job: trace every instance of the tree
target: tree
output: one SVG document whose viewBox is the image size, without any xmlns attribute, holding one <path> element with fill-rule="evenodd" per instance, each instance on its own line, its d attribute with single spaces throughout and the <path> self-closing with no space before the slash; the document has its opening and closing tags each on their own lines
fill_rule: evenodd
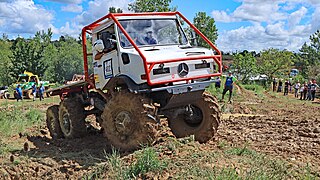
<svg viewBox="0 0 320 180">
<path fill-rule="evenodd" d="M 177 8 L 175 7 L 170 7 L 170 2 L 171 4 L 172 0 L 137 0 L 132 3 L 129 3 L 128 8 L 128 10 L 135 12 L 163 12 L 176 11 Z"/>
<path fill-rule="evenodd" d="M 109 13 L 123 13 L 123 10 L 121 8 L 109 7 Z"/>
<path fill-rule="evenodd" d="M 218 37 L 218 34 L 214 18 L 212 18 L 209 16 L 207 16 L 205 12 L 198 12 L 193 20 L 195 26 L 214 44 Z M 198 45 L 199 46 L 210 48 L 210 45 L 206 42 L 198 35 L 196 35 L 196 37 Z"/>
<path fill-rule="evenodd" d="M 234 59 L 233 68 L 239 73 L 241 78 L 240 80 L 244 83 L 246 83 L 249 79 L 251 77 L 257 75 L 257 70 L 258 70 L 256 62 L 257 61 L 255 57 L 250 53 L 249 52 L 246 52 L 242 53 L 238 53 L 234 55 Z"/>
<path fill-rule="evenodd" d="M 36 33 L 34 38 L 30 39 L 19 38 L 15 39 L 11 48 L 12 52 L 13 52 L 12 71 L 15 75 L 16 76 L 26 70 L 41 76 L 44 72 L 46 68 L 45 64 L 42 60 L 44 49 L 49 45 L 51 41 L 52 31 L 51 32 L 50 28 L 46 34 L 44 31 Z"/>
<path fill-rule="evenodd" d="M 11 71 L 12 65 L 11 59 L 12 55 L 12 53 L 10 49 L 11 45 L 11 44 L 5 37 L 4 39 L 0 39 L 0 50 L 1 48 L 0 55 L 0 86 L 7 85 L 7 86 L 14 82 L 14 79 L 12 78 L 13 74 Z"/>
<path fill-rule="evenodd" d="M 63 82 L 66 80 L 70 80 L 74 74 L 83 74 L 83 62 L 82 47 L 80 43 L 75 39 L 71 37 L 65 36 L 63 41 L 59 41 L 56 47 L 52 44 L 47 47 L 44 52 L 44 57 L 43 61 L 46 62 L 46 66 L 48 67 L 45 72 L 45 76 L 48 80 L 56 82 Z"/>
<path fill-rule="evenodd" d="M 318 29 L 314 34 L 310 36 L 310 45 L 307 45 L 307 43 L 304 43 L 304 44 L 300 50 L 299 59 L 296 63 L 296 67 L 298 64 L 298 68 L 300 65 L 303 75 L 307 78 L 314 78 L 318 80 L 316 81 L 320 81 L 320 36 L 320 32 Z"/>
<path fill-rule="evenodd" d="M 261 56 L 258 61 L 257 64 L 259 68 L 259 72 L 268 76 L 269 81 L 270 80 L 275 76 L 281 77 L 282 76 L 288 76 L 293 62 L 295 57 L 293 53 L 289 51 L 285 50 L 281 50 L 270 48 L 272 49 L 265 50 L 261 52 Z"/>
</svg>

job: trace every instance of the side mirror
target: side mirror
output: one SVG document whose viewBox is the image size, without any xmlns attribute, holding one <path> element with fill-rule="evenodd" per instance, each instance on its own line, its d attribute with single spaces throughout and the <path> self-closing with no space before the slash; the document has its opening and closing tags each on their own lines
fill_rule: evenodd
<svg viewBox="0 0 320 180">
<path fill-rule="evenodd" d="M 189 40 L 192 46 L 198 46 L 196 34 L 193 30 L 191 30 L 190 35 L 192 37 L 189 37 Z"/>
</svg>

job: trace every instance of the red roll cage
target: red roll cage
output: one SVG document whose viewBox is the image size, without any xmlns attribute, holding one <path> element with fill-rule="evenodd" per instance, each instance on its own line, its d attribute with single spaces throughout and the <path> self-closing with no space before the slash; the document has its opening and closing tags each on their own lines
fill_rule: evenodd
<svg viewBox="0 0 320 180">
<path fill-rule="evenodd" d="M 179 12 L 148 12 L 146 13 L 110 13 L 94 22 L 86 26 L 82 30 L 82 42 L 83 50 L 84 66 L 85 80 L 90 83 L 89 75 L 88 70 L 88 56 L 86 42 L 86 33 L 92 34 L 91 30 L 100 25 L 99 23 L 106 19 L 112 19 L 130 42 L 141 57 L 143 61 L 146 77 L 147 82 L 149 86 L 168 83 L 170 82 L 185 81 L 202 78 L 207 78 L 216 76 L 220 76 L 222 73 L 222 57 L 221 53 L 213 43 L 206 37 L 189 21 Z M 155 62 L 147 62 L 146 58 L 142 52 L 129 35 L 125 30 L 116 17 L 125 16 L 172 16 L 177 15 L 183 19 L 198 35 L 210 45 L 210 47 L 218 53 L 217 55 L 188 57 L 169 59 L 158 60 Z M 218 65 L 219 71 L 216 73 L 204 75 L 190 77 L 184 78 L 177 78 L 170 80 L 166 80 L 162 81 L 152 82 L 150 78 L 150 73 L 153 67 L 157 64 L 174 62 L 183 61 L 196 60 L 200 59 L 213 59 L 216 63 Z"/>
</svg>

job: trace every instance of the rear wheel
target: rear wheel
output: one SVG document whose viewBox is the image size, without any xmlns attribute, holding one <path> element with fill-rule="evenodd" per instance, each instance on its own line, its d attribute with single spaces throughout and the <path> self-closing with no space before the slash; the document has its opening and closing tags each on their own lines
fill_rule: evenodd
<svg viewBox="0 0 320 180">
<path fill-rule="evenodd" d="M 33 97 L 32 90 L 28 90 L 26 93 L 26 99 L 32 99 Z"/>
<path fill-rule="evenodd" d="M 59 106 L 57 105 L 53 105 L 48 108 L 46 114 L 46 123 L 50 133 L 51 137 L 54 139 L 62 138 L 63 136 L 63 132 L 61 130 L 59 122 Z"/>
<path fill-rule="evenodd" d="M 156 126 L 156 122 L 147 116 L 144 109 L 144 104 L 150 104 L 150 100 L 141 96 L 126 92 L 119 92 L 115 93 L 106 106 L 102 114 L 102 127 L 104 130 L 105 135 L 109 141 L 114 147 L 123 151 L 127 151 L 136 149 L 140 147 L 141 145 L 153 143 L 155 141 L 157 133 Z"/>
<path fill-rule="evenodd" d="M 195 135 L 195 139 L 200 142 L 204 143 L 210 140 L 214 135 L 217 131 L 220 122 L 221 114 L 218 104 L 214 100 L 215 98 L 211 95 L 207 93 L 203 93 L 202 98 L 192 104 L 172 110 L 166 112 L 167 118 L 168 116 L 169 125 L 174 135 L 179 138 L 188 136 Z"/>
<path fill-rule="evenodd" d="M 83 137 L 86 133 L 85 117 L 84 113 L 84 109 L 80 99 L 78 98 L 65 98 L 61 103 L 59 109 L 59 121 L 61 129 L 63 133 L 64 137 L 69 138 Z"/>
</svg>

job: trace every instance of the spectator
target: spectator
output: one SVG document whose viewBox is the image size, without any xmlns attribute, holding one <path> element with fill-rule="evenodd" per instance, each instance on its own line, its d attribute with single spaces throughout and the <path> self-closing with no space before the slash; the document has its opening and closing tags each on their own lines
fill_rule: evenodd
<svg viewBox="0 0 320 180">
<path fill-rule="evenodd" d="M 300 92 L 300 96 L 301 94 L 300 99 L 301 101 L 303 98 L 304 91 L 306 83 L 302 84 L 301 83 Z"/>
<path fill-rule="evenodd" d="M 15 91 L 17 102 L 20 100 L 22 101 L 23 100 L 23 96 L 21 86 L 22 85 L 18 84 L 16 90 L 15 88 L 16 93 Z"/>
<path fill-rule="evenodd" d="M 316 91 L 319 86 L 317 84 L 315 80 L 312 81 L 314 82 L 312 82 L 310 91 L 311 95 L 311 99 L 310 100 L 314 101 L 315 97 L 315 95 Z"/>
<path fill-rule="evenodd" d="M 312 81 L 310 80 L 307 86 L 308 86 L 307 97 L 306 101 L 307 100 L 311 100 L 311 89 Z"/>
<path fill-rule="evenodd" d="M 220 88 L 221 86 L 221 81 L 220 77 L 217 77 L 215 84 L 216 89 L 217 88 Z"/>
<path fill-rule="evenodd" d="M 288 95 L 289 81 L 285 81 L 284 93 L 284 97 L 286 95 Z"/>
<path fill-rule="evenodd" d="M 306 100 L 307 99 L 308 85 L 307 83 L 304 83 L 303 97 L 303 100 Z"/>
<path fill-rule="evenodd" d="M 277 91 L 276 90 L 276 87 L 277 83 L 275 77 L 273 80 L 273 92 Z"/>
<path fill-rule="evenodd" d="M 32 89 L 33 101 L 35 101 L 36 97 L 37 87 L 35 83 L 32 85 Z"/>
<path fill-rule="evenodd" d="M 278 85 L 278 91 L 276 92 L 282 92 L 282 84 L 283 84 L 281 79 L 280 78 Z"/>
<path fill-rule="evenodd" d="M 292 93 L 292 85 L 293 85 L 289 79 L 288 82 L 289 92 Z"/>
<path fill-rule="evenodd" d="M 230 71 L 227 77 L 226 76 L 226 81 L 225 83 L 223 92 L 222 97 L 222 102 L 224 99 L 224 95 L 225 95 L 228 90 L 229 92 L 229 101 L 227 102 L 231 103 L 231 98 L 232 94 L 233 86 L 236 81 L 236 79 L 233 75 L 232 77 L 232 73 Z"/>
<path fill-rule="evenodd" d="M 39 97 L 41 102 L 44 98 L 43 93 L 44 95 L 44 90 L 45 90 L 42 84 L 40 84 L 39 91 Z"/>
<path fill-rule="evenodd" d="M 299 94 L 300 84 L 299 80 L 297 83 L 296 82 L 294 86 L 295 92 L 294 91 L 295 98 L 298 98 Z"/>
</svg>

